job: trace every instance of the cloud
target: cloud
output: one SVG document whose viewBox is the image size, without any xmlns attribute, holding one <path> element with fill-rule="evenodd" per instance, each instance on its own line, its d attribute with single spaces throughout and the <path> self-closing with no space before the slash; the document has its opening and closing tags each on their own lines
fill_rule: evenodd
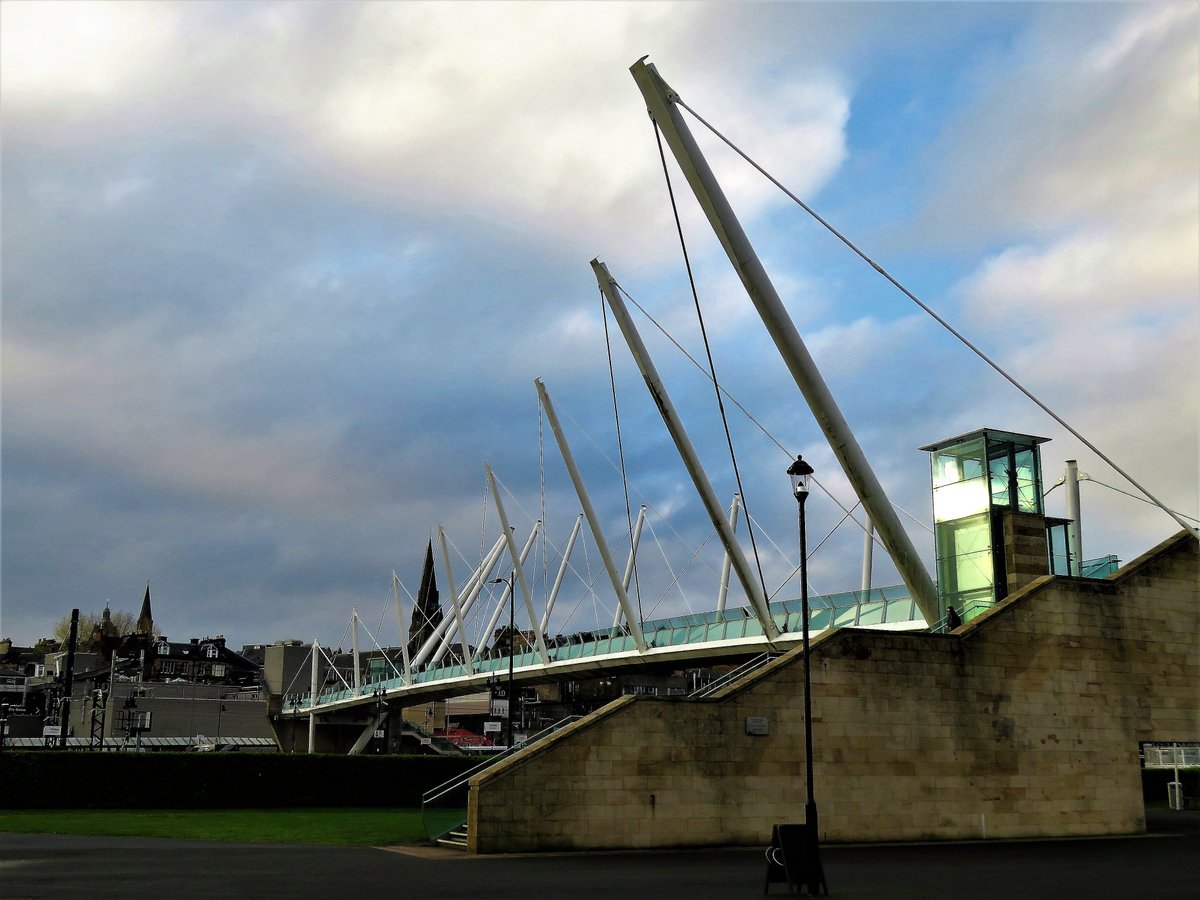
<svg viewBox="0 0 1200 900">
<path fill-rule="evenodd" d="M 1001 231 L 1018 228 L 1037 238 L 1001 248 L 987 257 L 953 292 L 978 334 L 982 331 L 1001 362 L 1052 408 L 1164 501 L 1194 515 L 1198 504 L 1196 459 L 1200 458 L 1200 260 L 1200 177 L 1196 171 L 1200 73 L 1195 45 L 1196 7 L 1174 5 L 1138 7 L 1068 52 L 1051 53 L 1055 39 L 1043 31 L 1030 43 L 1042 52 L 1025 74 L 1053 84 L 1045 116 L 1037 109 L 1022 116 L 1023 138 L 1006 147 L 1003 165 L 984 144 L 999 137 L 985 124 L 979 134 L 958 133 L 957 153 L 973 155 L 983 173 L 972 190 L 958 192 L 961 169 L 950 181 L 943 208 L 975 206 L 981 221 L 998 217 Z M 1171 520 L 1127 508 L 1133 502 L 1112 495 L 1096 498 L 1105 537 L 1119 546 L 1120 532 L 1114 521 L 1162 532 Z M 1047 423 L 1060 442 L 1049 453 L 1078 455 L 1114 483 L 1122 480 L 1072 436 Z M 1015 104 L 996 93 L 971 118 L 975 123 L 1010 121 L 1018 114 Z"/>
<path fill-rule="evenodd" d="M 301 516 L 320 510 L 322 515 L 348 511 L 374 492 L 370 483 L 333 462 L 338 436 L 337 421 L 276 423 L 246 434 L 224 422 L 204 388 L 206 364 L 181 365 L 180 357 L 146 359 L 155 353 L 154 342 L 145 336 L 125 333 L 98 341 L 73 343 L 57 351 L 7 339 L 4 344 L 6 418 L 21 422 L 21 440 L 62 447 L 74 447 L 94 465 L 122 474 L 130 483 L 141 483 L 146 490 L 168 491 L 199 500 L 251 503 Z M 132 346 L 143 348 L 134 366 L 122 364 Z"/>
<path fill-rule="evenodd" d="M 989 327 L 1003 321 L 1015 321 L 1044 328 L 1077 327 L 1086 319 L 1111 323 L 1113 319 L 1131 315 L 1144 316 L 1184 307 L 1195 300 L 1199 265 L 1195 251 L 1200 244 L 1200 224 L 1194 205 L 1190 211 L 1160 218 L 1144 228 L 1135 223 L 1117 223 L 1080 228 L 1049 244 L 1009 247 L 989 259 L 960 288 L 970 299 L 975 319 Z"/>
<path fill-rule="evenodd" d="M 1106 9 L 1086 23 L 1066 10 L 1047 8 L 1009 52 L 983 58 L 975 73 L 972 109 L 945 129 L 932 150 L 929 168 L 938 173 L 937 190 L 922 220 L 946 237 L 1037 229 L 1044 235 L 1100 218 L 1153 215 L 1162 204 L 1177 205 L 1179 195 L 1195 197 L 1195 161 L 1200 152 L 1200 134 L 1195 125 L 1200 96 L 1195 43 L 1197 8 L 1184 3 Z"/>
<path fill-rule="evenodd" d="M 435 216 L 462 210 L 497 230 L 548 236 L 581 255 L 601 242 L 639 263 L 671 237 L 649 127 L 636 113 L 642 103 L 626 69 L 651 43 L 670 59 L 688 31 L 713 13 L 704 8 L 658 4 L 417 3 L 311 4 L 183 5 L 179 4 L 97 6 L 58 43 L 44 40 L 70 10 L 55 4 L 17 4 L 12 14 L 14 58 L 6 65 L 5 102 L 13 122 L 37 121 L 48 133 L 65 129 L 64 112 L 104 134 L 141 133 L 170 121 L 212 136 L 257 135 L 350 195 Z M 769 118 L 774 125 L 759 147 L 805 189 L 816 190 L 844 158 L 845 92 L 825 75 L 763 78 L 751 90 L 743 81 L 700 79 L 707 108 L 737 132 Z M 770 196 L 757 178 L 736 169 L 752 217 Z"/>
<path fill-rule="evenodd" d="M 1163 8 L 1044 11 L 1041 7 L 941 8 L 798 4 L 3 4 L 4 206 L 4 586 L 7 629 L 37 637 L 40 622 L 61 617 L 61 597 L 115 597 L 151 576 L 180 629 L 326 639 L 354 603 L 386 594 L 392 565 L 407 579 L 437 521 L 466 552 L 497 527 L 481 492 L 483 458 L 515 495 L 508 512 L 524 527 L 544 510 L 561 541 L 578 508 L 535 407 L 531 378 L 544 375 L 559 407 L 616 459 L 607 361 L 590 258 L 594 255 L 698 357 L 703 354 L 650 126 L 627 67 L 646 51 L 687 101 L 804 197 L 865 176 L 875 184 L 920 176 L 888 148 L 855 147 L 856 89 L 893 76 L 895 63 L 929 51 L 960 59 L 960 40 L 1003 24 L 1006 49 L 976 62 L 970 101 L 929 115 L 945 132 L 925 162 L 945 178 L 931 207 L 961 253 L 934 274 L 1003 356 L 1070 393 L 1071 414 L 1106 415 L 1085 390 L 1093 383 L 1136 408 L 1109 423 L 1156 433 L 1155 418 L 1193 403 L 1185 364 L 1194 329 L 1184 305 L 1194 269 L 1195 178 L 1189 175 L 1187 19 Z M 914 446 L 1008 410 L 988 371 L 969 373 L 952 341 L 912 317 L 889 318 L 877 294 L 796 241 L 774 189 L 693 126 L 882 480 L 906 507 L 929 505 Z M 784 443 L 810 452 L 844 500 L 844 485 L 772 344 L 677 172 L 671 171 L 721 378 Z M 614 335 L 614 362 L 630 476 L 685 560 L 708 526 L 629 356 Z M 642 332 L 724 500 L 733 481 L 710 384 L 638 317 Z M 789 548 L 794 517 L 777 447 L 729 411 L 756 517 Z M 565 422 L 597 507 L 614 535 L 625 527 L 622 481 L 572 423 Z M 830 589 L 857 570 L 860 538 L 823 549 Z M 696 598 L 716 593 L 708 568 L 697 562 L 682 580 Z M 1184 415 L 1166 450 L 1174 467 L 1191 445 Z M 1165 385 L 1138 369 L 1138 342 L 1152 347 Z M 813 504 L 813 532 L 841 516 L 831 504 Z M 1071 383 L 1051 360 L 1103 370 Z M 937 237 L 927 217 L 913 234 Z M 1051 327 L 1071 333 L 1052 346 Z"/>
</svg>

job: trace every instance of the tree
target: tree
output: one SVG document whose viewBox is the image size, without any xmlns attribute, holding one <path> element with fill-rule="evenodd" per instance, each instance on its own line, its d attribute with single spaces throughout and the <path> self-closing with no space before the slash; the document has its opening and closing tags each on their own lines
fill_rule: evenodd
<svg viewBox="0 0 1200 900">
<path fill-rule="evenodd" d="M 94 613 L 80 613 L 77 635 L 77 652 L 87 652 L 93 649 L 94 637 L 98 630 L 107 637 L 117 637 L 132 633 L 136 624 L 137 618 L 134 614 L 124 611 L 111 612 L 107 610 Z M 65 650 L 70 632 L 71 616 L 67 614 L 55 624 L 53 634 Z M 109 613 L 106 620 L 105 611 Z"/>
</svg>

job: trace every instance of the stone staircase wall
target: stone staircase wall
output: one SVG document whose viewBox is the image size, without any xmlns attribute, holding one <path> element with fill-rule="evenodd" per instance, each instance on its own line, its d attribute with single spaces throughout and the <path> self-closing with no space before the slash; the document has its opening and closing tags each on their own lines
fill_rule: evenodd
<svg viewBox="0 0 1200 900">
<path fill-rule="evenodd" d="M 1200 739 L 1200 556 L 1196 539 L 1182 532 L 1103 581 L 1043 576 L 950 636 L 843 629 L 825 636 L 812 647 L 815 790 L 824 841 L 869 841 L 1121 834 L 1144 830 L 1137 742 Z M 796 649 L 704 701 L 622 698 L 472 781 L 469 804 L 470 849 L 477 852 L 766 844 L 772 824 L 802 821 L 804 801 L 803 660 Z"/>
</svg>

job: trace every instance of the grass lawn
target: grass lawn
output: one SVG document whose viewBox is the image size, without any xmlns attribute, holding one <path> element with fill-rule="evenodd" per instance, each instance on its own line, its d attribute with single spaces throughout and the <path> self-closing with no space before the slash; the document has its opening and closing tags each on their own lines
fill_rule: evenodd
<svg viewBox="0 0 1200 900">
<path fill-rule="evenodd" d="M 81 835 L 117 835 L 224 841 L 383 846 L 387 845 L 421 843 L 428 840 L 419 809 L 334 808 L 330 809 L 301 809 L 121 810 L 0 810 L 0 832 L 32 832 Z"/>
</svg>

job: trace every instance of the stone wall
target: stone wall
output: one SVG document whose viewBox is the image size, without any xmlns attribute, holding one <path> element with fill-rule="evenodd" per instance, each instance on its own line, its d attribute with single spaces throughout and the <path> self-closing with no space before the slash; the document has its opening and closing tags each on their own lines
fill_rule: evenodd
<svg viewBox="0 0 1200 900">
<path fill-rule="evenodd" d="M 1132 833 L 1144 829 L 1137 742 L 1200 739 L 1200 554 L 1196 538 L 1182 532 L 1103 582 L 1043 576 L 950 636 L 846 629 L 824 635 L 812 648 L 815 789 L 823 841 L 871 841 Z M 805 796 L 801 654 L 794 650 L 707 701 L 624 698 L 472 780 L 469 813 L 470 845 L 475 852 L 766 844 L 773 823 L 802 821 Z M 768 734 L 748 734 L 748 716 L 765 719 Z"/>
</svg>

